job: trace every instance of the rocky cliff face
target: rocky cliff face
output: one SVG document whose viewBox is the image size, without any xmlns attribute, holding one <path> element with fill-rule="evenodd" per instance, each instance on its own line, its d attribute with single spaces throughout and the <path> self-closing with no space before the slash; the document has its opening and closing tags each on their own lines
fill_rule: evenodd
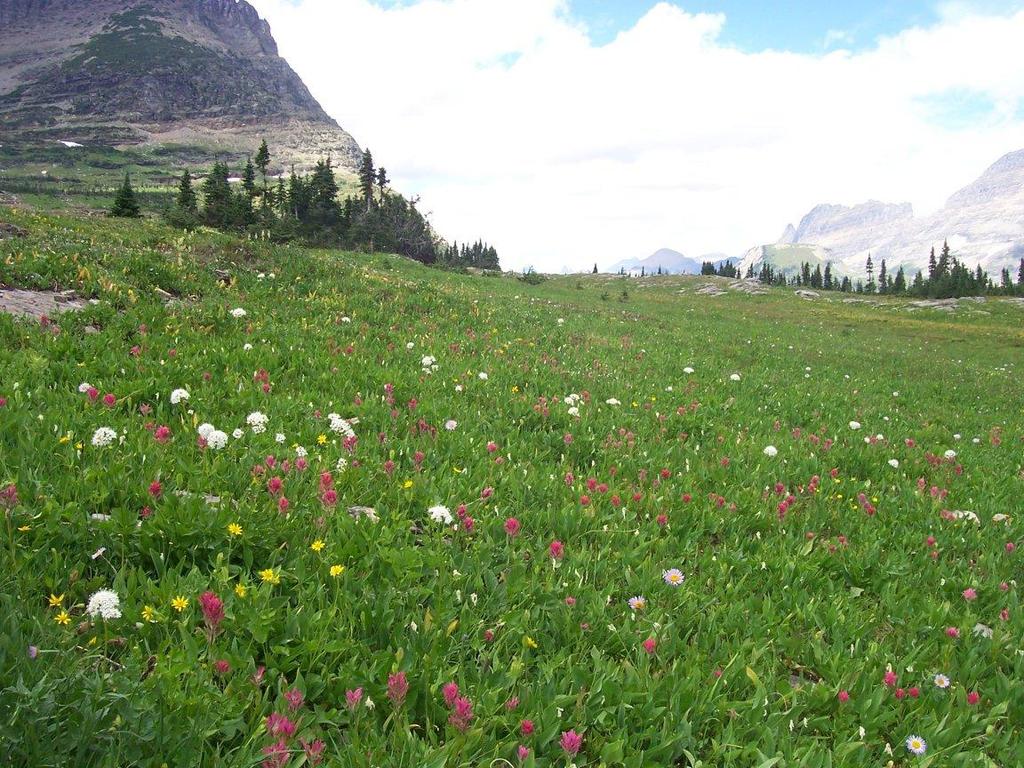
<svg viewBox="0 0 1024 768">
<path fill-rule="evenodd" d="M 807 214 L 796 228 L 789 225 L 771 255 L 761 246 L 749 252 L 744 264 L 791 251 L 780 247 L 803 245 L 819 248 L 821 256 L 833 262 L 839 273 L 862 276 L 867 256 L 871 254 L 877 265 L 884 258 L 891 273 L 902 266 L 909 272 L 925 268 L 931 248 L 939 249 L 946 239 L 955 254 L 973 268 L 977 263 L 997 279 L 999 270 L 1007 266 L 1014 270 L 1024 254 L 1024 149 L 1004 156 L 985 171 L 979 179 L 952 195 L 942 209 L 927 217 L 915 217 L 909 204 L 889 204 L 872 201 L 855 206 L 819 205 Z"/>
<path fill-rule="evenodd" d="M 110 146 L 145 143 L 207 146 L 216 152 L 252 152 L 264 135 L 280 161 L 304 167 L 328 153 L 342 166 L 355 167 L 359 150 L 354 140 L 329 117 L 279 53 L 268 25 L 245 0 L 0 0 L 0 114 L 6 141 L 41 142 L 64 139 Z"/>
</svg>

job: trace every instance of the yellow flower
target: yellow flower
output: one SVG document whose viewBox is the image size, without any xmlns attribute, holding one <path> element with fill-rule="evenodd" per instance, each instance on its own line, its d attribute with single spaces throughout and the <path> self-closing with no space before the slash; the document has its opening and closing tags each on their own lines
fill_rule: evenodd
<svg viewBox="0 0 1024 768">
<path fill-rule="evenodd" d="M 178 612 L 184 611 L 188 604 L 188 599 L 185 597 L 180 595 L 173 598 L 171 602 L 172 608 Z"/>
<path fill-rule="evenodd" d="M 71 439 L 70 435 L 66 434 L 62 435 L 59 439 L 59 443 L 63 445 L 69 443 Z"/>
<path fill-rule="evenodd" d="M 523 641 L 524 646 L 529 648 L 536 649 L 539 645 L 529 636 L 524 636 Z"/>
<path fill-rule="evenodd" d="M 317 443 L 320 445 L 325 445 L 327 442 L 327 436 L 324 434 L 320 434 L 317 438 Z"/>
<path fill-rule="evenodd" d="M 345 570 L 345 566 L 336 564 L 331 566 L 329 572 L 332 577 L 337 577 L 341 575 Z"/>
<path fill-rule="evenodd" d="M 57 607 L 61 606 L 64 598 L 64 594 L 59 595 L 55 595 L 51 593 L 48 599 L 49 607 Z"/>
<path fill-rule="evenodd" d="M 280 576 L 272 567 L 259 572 L 259 576 L 264 583 L 268 583 L 276 585 L 280 583 Z"/>
<path fill-rule="evenodd" d="M 412 487 L 414 482 L 410 479 L 408 479 L 403 482 L 403 489 L 408 489 Z"/>
<path fill-rule="evenodd" d="M 154 621 L 156 615 L 155 610 L 151 605 L 145 605 L 141 612 L 141 616 L 145 621 L 150 622 Z"/>
<path fill-rule="evenodd" d="M 227 529 L 228 533 L 232 536 L 240 536 L 243 532 L 243 530 L 239 523 L 232 523 L 228 524 Z"/>
<path fill-rule="evenodd" d="M 31 530 L 31 526 L 29 525 L 21 525 L 23 526 L 19 526 L 17 530 L 20 532 L 27 532 Z"/>
<path fill-rule="evenodd" d="M 519 388 L 518 385 L 514 385 L 511 389 L 512 393 L 514 394 L 519 392 Z"/>
<path fill-rule="evenodd" d="M 71 620 L 70 614 L 63 608 L 54 618 L 55 622 L 63 626 L 65 626 L 69 624 Z"/>
<path fill-rule="evenodd" d="M 320 552 L 324 548 L 325 544 L 321 539 L 317 539 L 310 545 L 310 549 L 315 552 Z"/>
<path fill-rule="evenodd" d="M 83 443 L 79 441 L 80 442 L 76 442 L 74 446 L 76 450 L 81 451 L 83 448 Z"/>
<path fill-rule="evenodd" d="M 247 587 L 243 584 L 240 583 L 235 586 L 234 591 L 236 595 L 240 598 L 244 598 L 247 593 Z"/>
</svg>

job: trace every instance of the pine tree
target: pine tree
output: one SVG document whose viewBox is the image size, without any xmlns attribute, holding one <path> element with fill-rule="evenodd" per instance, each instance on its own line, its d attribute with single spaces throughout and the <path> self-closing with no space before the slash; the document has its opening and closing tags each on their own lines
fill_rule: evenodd
<svg viewBox="0 0 1024 768">
<path fill-rule="evenodd" d="M 386 188 L 390 181 L 387 175 L 386 169 L 384 167 L 380 167 L 377 171 L 376 178 L 376 182 L 381 200 L 383 200 L 385 194 Z"/>
<path fill-rule="evenodd" d="M 360 186 L 361 193 L 366 205 L 367 213 L 371 210 L 373 203 L 373 193 L 376 182 L 376 174 L 371 151 L 367 148 L 363 153 L 359 172 Z"/>
<path fill-rule="evenodd" d="M 823 287 L 823 279 L 822 272 L 820 264 L 815 266 L 815 270 L 811 277 L 811 285 L 813 288 L 820 289 Z"/>
<path fill-rule="evenodd" d="M 112 207 L 110 211 L 110 215 L 115 217 L 134 218 L 139 218 L 141 215 L 140 208 L 133 189 L 131 185 L 129 174 L 126 172 L 123 183 L 117 193 Z"/>
<path fill-rule="evenodd" d="M 232 194 L 228 180 L 229 172 L 227 164 L 217 161 L 203 183 L 204 208 L 203 213 L 203 220 L 209 225 L 216 228 L 227 228 L 231 222 Z"/>
<path fill-rule="evenodd" d="M 892 285 L 892 291 L 897 294 L 903 294 L 906 290 L 906 280 L 904 270 L 901 264 Z"/>
<path fill-rule="evenodd" d="M 936 260 L 934 247 L 932 247 L 928 264 L 928 280 L 932 282 L 936 277 L 937 264 Z"/>
<path fill-rule="evenodd" d="M 858 289 L 858 294 L 864 290 L 871 293 L 875 293 L 874 272 L 874 265 L 870 253 L 868 254 L 866 265 L 867 279 L 867 283 L 863 290 Z"/>
<path fill-rule="evenodd" d="M 881 261 L 879 273 L 879 293 L 884 294 L 888 293 L 889 288 L 887 270 L 885 259 L 883 258 Z"/>
<path fill-rule="evenodd" d="M 198 214 L 198 204 L 197 197 L 192 184 L 192 178 L 189 171 L 185 170 L 182 175 L 179 185 L 176 201 L 176 206 L 179 211 L 194 216 Z"/>
<path fill-rule="evenodd" d="M 251 201 L 255 195 L 256 188 L 255 183 L 255 169 L 252 159 L 248 158 L 243 174 L 242 184 L 244 191 Z"/>
<path fill-rule="evenodd" d="M 264 190 L 266 191 L 267 187 L 267 175 L 269 163 L 271 158 L 268 146 L 264 138 L 259 148 L 254 159 L 255 165 L 260 171 L 263 179 Z"/>
<path fill-rule="evenodd" d="M 825 269 L 823 283 L 823 288 L 826 290 L 833 290 L 835 287 L 833 280 L 831 262 L 827 262 Z"/>
<path fill-rule="evenodd" d="M 1024 287 L 1024 258 L 1022 258 L 1019 266 L 1017 278 L 1017 285 L 1020 287 Z"/>
<path fill-rule="evenodd" d="M 593 267 L 592 274 L 598 274 L 598 267 L 596 263 L 595 263 Z M 1022 270 L 1024 270 L 1024 260 L 1022 260 Z"/>
</svg>

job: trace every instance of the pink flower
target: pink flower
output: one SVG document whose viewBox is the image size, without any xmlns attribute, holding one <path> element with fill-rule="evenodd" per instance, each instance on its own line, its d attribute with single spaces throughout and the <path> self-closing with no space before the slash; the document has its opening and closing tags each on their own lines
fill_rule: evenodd
<svg viewBox="0 0 1024 768">
<path fill-rule="evenodd" d="M 305 739 L 300 739 L 307 761 L 310 766 L 318 766 L 323 760 L 323 753 L 326 747 L 326 743 L 318 739 L 308 743 Z"/>
<path fill-rule="evenodd" d="M 890 687 L 895 687 L 897 680 L 897 676 L 892 670 L 887 670 L 884 676 L 883 681 L 885 686 Z"/>
<path fill-rule="evenodd" d="M 288 762 L 290 758 L 290 751 L 284 738 L 263 748 L 262 752 L 265 757 L 262 763 L 262 768 L 283 768 Z"/>
<path fill-rule="evenodd" d="M 266 730 L 271 737 L 280 737 L 289 738 L 295 733 L 296 725 L 287 716 L 277 713 L 273 713 L 266 718 Z"/>
<path fill-rule="evenodd" d="M 493 495 L 493 487 L 485 487 L 481 492 L 481 499 L 487 499 Z"/>
<path fill-rule="evenodd" d="M 486 446 L 486 450 L 491 453 L 492 453 L 498 450 L 498 447 L 496 443 L 492 441 L 489 441 Z"/>
<path fill-rule="evenodd" d="M 358 707 L 361 702 L 363 695 L 363 691 L 362 687 L 357 687 L 359 688 L 346 690 L 346 701 L 348 709 L 353 711 Z"/>
<path fill-rule="evenodd" d="M 911 697 L 915 699 L 919 697 L 920 691 L 918 687 L 914 686 L 909 689 L 908 692 Z"/>
<path fill-rule="evenodd" d="M 443 686 L 442 691 L 445 702 L 448 707 L 452 707 L 458 697 L 459 693 L 458 685 L 454 682 L 449 682 Z"/>
<path fill-rule="evenodd" d="M 960 636 L 960 632 L 958 628 L 954 626 L 950 626 L 946 628 L 945 632 L 948 637 L 955 639 Z"/>
<path fill-rule="evenodd" d="M 86 393 L 90 401 L 95 401 L 99 396 L 99 391 L 94 387 L 89 387 Z"/>
<path fill-rule="evenodd" d="M 154 498 L 160 498 L 162 491 L 162 486 L 160 482 L 155 480 L 149 485 L 148 490 L 149 494 Z"/>
<path fill-rule="evenodd" d="M 642 644 L 644 651 L 649 655 L 654 654 L 657 644 L 655 638 L 647 638 Z"/>
<path fill-rule="evenodd" d="M 303 693 L 296 688 L 293 688 L 283 694 L 286 700 L 290 709 L 294 711 L 298 709 L 303 705 L 304 699 Z"/>
<path fill-rule="evenodd" d="M 667 514 L 661 513 L 656 517 L 656 522 L 658 526 L 663 528 L 667 525 L 668 519 Z"/>
<path fill-rule="evenodd" d="M 275 496 L 281 491 L 283 483 L 280 477 L 275 476 L 268 479 L 267 486 L 268 492 Z"/>
<path fill-rule="evenodd" d="M 967 696 L 967 703 L 970 705 L 976 705 L 980 700 L 980 695 L 975 691 L 970 691 Z"/>
<path fill-rule="evenodd" d="M 109 393 L 103 396 L 103 403 L 108 407 L 113 407 L 116 403 L 116 396 L 111 393 Z"/>
<path fill-rule="evenodd" d="M 506 534 L 510 537 L 515 537 L 520 532 L 520 523 L 516 517 L 510 517 L 505 520 L 504 527 Z"/>
<path fill-rule="evenodd" d="M 222 677 L 227 675 L 230 671 L 230 664 L 227 660 L 222 659 L 215 661 L 213 666 L 216 674 Z"/>
<path fill-rule="evenodd" d="M 0 506 L 8 509 L 12 508 L 18 504 L 18 495 L 16 486 L 12 483 L 11 483 L 1 489 L 0 490 Z"/>
<path fill-rule="evenodd" d="M 1000 612 L 1000 619 L 1005 622 L 1009 620 L 1010 614 L 1008 608 L 1003 608 Z"/>
<path fill-rule="evenodd" d="M 962 594 L 965 600 L 970 601 L 974 601 L 977 597 L 977 591 L 973 588 L 966 588 Z"/>
<path fill-rule="evenodd" d="M 389 675 L 387 685 L 387 697 L 396 708 L 402 706 L 404 702 L 409 689 L 409 685 L 406 676 L 404 672 L 399 672 L 395 674 Z"/>
<path fill-rule="evenodd" d="M 217 633 L 220 625 L 224 618 L 224 606 L 223 602 L 216 594 L 211 591 L 206 591 L 200 595 L 199 600 L 205 622 L 207 626 L 212 633 Z"/>
<path fill-rule="evenodd" d="M 550 556 L 554 559 L 559 559 L 563 557 L 564 553 L 564 545 L 558 540 L 553 540 L 549 546 L 549 550 Z"/>
<path fill-rule="evenodd" d="M 840 702 L 844 703 L 850 700 L 850 695 L 847 690 L 839 690 L 837 697 Z"/>
<path fill-rule="evenodd" d="M 472 704 L 468 698 L 464 697 L 459 697 L 455 700 L 452 713 L 449 717 L 449 723 L 459 731 L 464 733 L 469 727 L 473 719 Z"/>
<path fill-rule="evenodd" d="M 523 745 L 519 745 L 517 750 L 517 754 L 518 758 L 521 762 L 526 760 L 528 757 L 530 752 L 529 748 Z"/>
<path fill-rule="evenodd" d="M 252 675 L 251 680 L 254 685 L 259 686 L 264 678 L 265 671 L 265 667 L 259 666 L 256 670 L 254 674 Z"/>
<path fill-rule="evenodd" d="M 571 596 L 567 596 L 564 601 L 566 606 L 571 607 L 575 606 L 577 601 L 575 597 Z"/>
<path fill-rule="evenodd" d="M 532 720 L 527 719 L 523 719 L 520 724 L 520 732 L 524 737 L 532 734 L 535 730 L 535 726 Z"/>
<path fill-rule="evenodd" d="M 562 733 L 560 741 L 560 745 L 567 755 L 574 756 L 578 753 L 582 745 L 583 737 L 574 730 L 570 730 Z"/>
<path fill-rule="evenodd" d="M 1014 542 L 1010 541 L 1005 543 L 1005 549 L 1007 553 L 1011 553 L 1015 551 L 1016 546 Z"/>
<path fill-rule="evenodd" d="M 154 433 L 154 438 L 157 442 L 162 444 L 167 442 L 171 436 L 171 431 L 165 424 L 157 428 Z"/>
</svg>

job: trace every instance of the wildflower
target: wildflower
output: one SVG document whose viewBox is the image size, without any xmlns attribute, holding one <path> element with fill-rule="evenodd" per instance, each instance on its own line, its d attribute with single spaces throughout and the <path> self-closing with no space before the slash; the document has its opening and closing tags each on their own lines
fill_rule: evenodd
<svg viewBox="0 0 1024 768">
<path fill-rule="evenodd" d="M 897 681 L 897 677 L 895 673 L 891 670 L 887 670 L 884 676 L 883 681 L 885 686 L 890 688 L 895 686 Z"/>
<path fill-rule="evenodd" d="M 227 675 L 231 670 L 230 663 L 224 659 L 216 660 L 213 665 L 214 671 L 217 675 L 222 677 Z"/>
<path fill-rule="evenodd" d="M 263 583 L 269 583 L 273 585 L 276 585 L 280 583 L 280 574 L 272 568 L 268 568 L 259 572 L 259 575 Z"/>
<path fill-rule="evenodd" d="M 154 498 L 159 498 L 162 494 L 162 484 L 157 480 L 155 480 L 149 485 L 148 490 L 149 494 Z"/>
<path fill-rule="evenodd" d="M 974 601 L 977 597 L 977 593 L 975 589 L 971 588 L 966 588 L 962 593 L 963 598 L 968 601 Z"/>
<path fill-rule="evenodd" d="M 232 437 L 237 440 L 242 438 L 245 432 L 240 428 L 236 428 L 232 433 Z"/>
<path fill-rule="evenodd" d="M 843 703 L 849 701 L 850 696 L 847 690 L 840 690 L 837 695 L 838 700 Z"/>
<path fill-rule="evenodd" d="M 179 613 L 183 612 L 186 608 L 188 604 L 188 599 L 185 597 L 180 595 L 173 598 L 171 602 L 172 608 Z"/>
<path fill-rule="evenodd" d="M 741 380 L 741 376 L 737 373 L 733 373 L 729 377 L 731 381 L 736 382 L 740 381 Z"/>
<path fill-rule="evenodd" d="M 520 732 L 524 737 L 530 735 L 534 732 L 535 728 L 534 724 L 531 720 L 527 719 L 523 719 L 520 724 Z"/>
<path fill-rule="evenodd" d="M 443 697 L 447 706 L 451 707 L 455 702 L 458 697 L 459 691 L 458 685 L 454 682 L 448 682 L 442 688 Z"/>
<path fill-rule="evenodd" d="M 177 405 L 183 402 L 187 402 L 190 398 L 189 394 L 185 389 L 179 388 L 172 391 L 170 397 L 170 401 L 172 405 Z"/>
<path fill-rule="evenodd" d="M 241 318 L 246 317 L 247 313 L 245 309 L 238 307 L 240 308 L 235 308 L 230 311 L 230 314 L 235 318 Z"/>
<path fill-rule="evenodd" d="M 64 598 L 64 594 L 59 595 L 55 595 L 51 593 L 48 599 L 48 603 L 49 607 L 60 607 L 62 604 Z"/>
<path fill-rule="evenodd" d="M 628 604 L 631 610 L 636 611 L 640 611 L 646 608 L 647 604 L 646 599 L 642 596 L 633 596 L 628 599 Z"/>
<path fill-rule="evenodd" d="M 517 749 L 517 754 L 518 758 L 521 762 L 525 762 L 525 760 L 529 757 L 530 749 L 524 745 L 519 745 Z"/>
<path fill-rule="evenodd" d="M 943 674 L 936 674 L 933 679 L 934 685 L 941 689 L 947 689 L 950 685 L 950 679 Z"/>
<path fill-rule="evenodd" d="M 282 736 L 289 739 L 295 733 L 296 725 L 285 715 L 278 713 L 272 713 L 266 719 L 266 730 L 271 737 L 277 737 Z"/>
<path fill-rule="evenodd" d="M 213 450 L 220 450 L 227 446 L 228 438 L 227 434 L 219 430 L 214 430 L 206 437 L 206 442 L 208 447 Z"/>
<path fill-rule="evenodd" d="M 202 423 L 197 429 L 197 433 L 203 440 L 207 440 L 210 434 L 215 431 L 215 427 L 209 423 Z"/>
<path fill-rule="evenodd" d="M 320 539 L 316 539 L 310 546 L 311 550 L 318 553 L 325 547 L 325 543 Z"/>
<path fill-rule="evenodd" d="M 362 701 L 363 691 L 362 687 L 357 687 L 359 688 L 346 690 L 346 703 L 350 711 L 354 711 Z"/>
<path fill-rule="evenodd" d="M 967 703 L 972 706 L 977 704 L 980 700 L 980 695 L 976 691 L 972 691 L 967 694 Z"/>
<path fill-rule="evenodd" d="M 850 421 L 849 424 L 849 428 L 854 431 L 859 430 L 862 426 L 860 422 L 856 421 Z"/>
<path fill-rule="evenodd" d="M 560 741 L 560 745 L 567 755 L 571 757 L 577 755 L 582 745 L 583 737 L 574 730 L 570 730 L 562 733 Z"/>
<path fill-rule="evenodd" d="M 247 594 L 247 588 L 244 584 L 240 583 L 234 587 L 234 593 L 240 598 L 245 598 Z"/>
<path fill-rule="evenodd" d="M 453 518 L 448 508 L 442 505 L 436 505 L 429 508 L 428 511 L 429 516 L 435 523 L 447 525 L 452 524 Z"/>
<path fill-rule="evenodd" d="M 27 654 L 29 659 L 34 660 L 37 658 L 39 650 L 37 646 L 29 645 L 27 650 Z"/>
<path fill-rule="evenodd" d="M 318 739 L 308 743 L 305 739 L 299 739 L 306 757 L 307 763 L 311 766 L 318 766 L 323 760 L 323 753 L 326 747 L 326 743 L 322 740 Z"/>
<path fill-rule="evenodd" d="M 60 625 L 65 626 L 69 624 L 71 619 L 70 615 L 67 610 L 62 608 L 54 617 L 54 621 Z"/>
<path fill-rule="evenodd" d="M 94 447 L 105 447 L 111 444 L 117 437 L 117 433 L 112 429 L 108 427 L 99 427 L 93 434 L 91 442 Z"/>
<path fill-rule="evenodd" d="M 246 418 L 246 422 L 254 434 L 260 434 L 265 432 L 269 418 L 261 412 L 256 411 L 249 414 Z"/>
<path fill-rule="evenodd" d="M 341 576 L 345 569 L 345 566 L 336 564 L 330 567 L 329 572 L 331 577 L 337 577 Z"/>
<path fill-rule="evenodd" d="M 666 584 L 677 587 L 681 585 L 685 579 L 684 575 L 678 568 L 672 568 L 663 572 L 663 579 Z"/>
<path fill-rule="evenodd" d="M 227 529 L 229 535 L 234 536 L 239 536 L 243 534 L 243 529 L 241 525 L 236 522 L 228 524 Z"/>
<path fill-rule="evenodd" d="M 409 687 L 408 681 L 404 672 L 399 672 L 388 676 L 387 685 L 387 697 L 396 708 L 401 707 L 405 700 Z"/>
<path fill-rule="evenodd" d="M 479 374 L 478 372 L 478 377 L 481 381 L 485 381 L 488 380 L 488 374 L 485 372 L 480 372 Z"/>
<path fill-rule="evenodd" d="M 504 524 L 504 529 L 506 533 L 510 538 L 514 538 L 520 532 L 520 523 L 516 517 L 508 517 Z"/>
<path fill-rule="evenodd" d="M 888 461 L 889 466 L 890 466 L 894 469 L 898 469 L 899 467 L 899 462 L 897 459 L 893 458 Z"/>
<path fill-rule="evenodd" d="M 916 755 L 921 755 L 925 753 L 927 749 L 927 744 L 920 736 L 912 735 L 906 739 L 906 746 L 907 750 Z"/>
<path fill-rule="evenodd" d="M 216 594 L 211 591 L 206 591 L 200 595 L 199 600 L 205 622 L 210 631 L 215 633 L 219 630 L 219 626 L 224 618 L 224 607 L 223 602 Z"/>
<path fill-rule="evenodd" d="M 116 619 L 121 617 L 120 604 L 118 595 L 114 592 L 110 590 L 99 590 L 92 595 L 87 603 L 86 612 L 94 618 L 101 617 L 104 619 Z"/>
<path fill-rule="evenodd" d="M 564 546 L 560 540 L 553 540 L 549 546 L 549 553 L 552 558 L 556 560 L 561 559 L 564 554 Z"/>
<path fill-rule="evenodd" d="M 154 621 L 156 615 L 154 607 L 146 604 L 141 611 L 141 615 L 144 621 L 150 622 Z"/>
<path fill-rule="evenodd" d="M 448 419 L 444 424 L 444 428 L 448 431 L 454 431 L 457 429 L 458 423 L 455 419 Z"/>
<path fill-rule="evenodd" d="M 293 688 L 283 694 L 286 700 L 290 709 L 294 711 L 300 708 L 304 701 L 304 694 L 296 688 Z"/>
<path fill-rule="evenodd" d="M 947 636 L 953 639 L 959 638 L 960 634 L 960 629 L 954 626 L 950 626 L 946 628 L 945 632 Z"/>
<path fill-rule="evenodd" d="M 778 453 L 778 449 L 772 445 L 767 445 L 763 450 L 763 454 L 768 457 L 772 458 L 776 457 Z"/>
<path fill-rule="evenodd" d="M 657 642 L 655 638 L 647 638 L 642 644 L 643 649 L 649 656 L 655 653 Z"/>
<path fill-rule="evenodd" d="M 472 703 L 467 697 L 459 697 L 454 700 L 454 705 L 453 710 L 449 717 L 449 723 L 457 730 L 464 733 L 469 727 L 474 716 L 472 710 Z"/>
</svg>

